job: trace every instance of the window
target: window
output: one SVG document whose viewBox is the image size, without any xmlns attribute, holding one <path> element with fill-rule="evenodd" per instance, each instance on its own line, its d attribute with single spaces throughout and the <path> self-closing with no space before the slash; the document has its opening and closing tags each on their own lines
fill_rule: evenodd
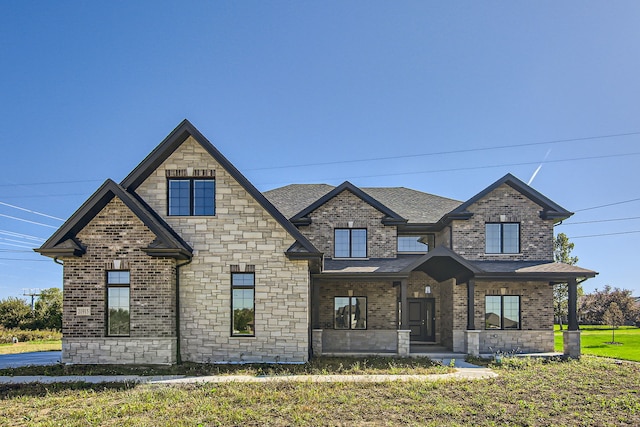
<svg viewBox="0 0 640 427">
<path fill-rule="evenodd" d="M 336 229 L 334 234 L 335 240 L 335 245 L 334 258 L 366 258 L 367 254 L 367 229 Z"/>
<path fill-rule="evenodd" d="M 501 329 L 505 330 L 514 329 L 520 329 L 520 296 L 492 296 L 485 296 L 485 329 Z"/>
<path fill-rule="evenodd" d="M 255 277 L 254 273 L 232 273 L 231 279 L 232 283 L 232 336 L 255 336 L 255 302 L 254 297 L 255 281 Z"/>
<path fill-rule="evenodd" d="M 335 315 L 334 328 L 336 329 L 367 329 L 367 297 L 334 297 L 334 304 Z"/>
<path fill-rule="evenodd" d="M 519 236 L 519 223 L 486 223 L 486 253 L 499 253 L 506 254 L 519 253 L 520 251 Z"/>
<path fill-rule="evenodd" d="M 428 245 L 419 241 L 423 237 L 419 236 L 398 236 L 398 245 L 397 252 L 428 252 Z"/>
<path fill-rule="evenodd" d="M 107 336 L 129 336 L 130 332 L 130 275 L 129 271 L 107 271 Z"/>
<path fill-rule="evenodd" d="M 211 179 L 170 179 L 168 182 L 168 215 L 173 216 L 211 216 L 215 215 L 215 180 Z"/>
</svg>

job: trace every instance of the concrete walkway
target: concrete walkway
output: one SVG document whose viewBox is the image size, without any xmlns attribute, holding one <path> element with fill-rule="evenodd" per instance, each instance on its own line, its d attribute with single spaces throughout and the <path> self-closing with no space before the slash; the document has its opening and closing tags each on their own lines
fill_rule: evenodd
<svg viewBox="0 0 640 427">
<path fill-rule="evenodd" d="M 56 377 L 44 376 L 0 376 L 0 384 L 16 384 L 39 383 L 47 384 L 56 383 L 83 382 L 96 384 L 110 382 L 149 384 L 163 384 L 167 385 L 178 384 L 207 383 L 229 383 L 238 382 L 245 383 L 296 382 L 326 383 L 341 382 L 377 382 L 400 381 L 430 381 L 453 380 L 476 380 L 497 377 L 496 373 L 487 368 L 479 368 L 458 368 L 455 372 L 447 374 L 415 375 L 301 375 L 279 376 L 258 376 L 236 375 L 192 377 L 178 376 L 145 376 L 125 375 L 103 376 L 60 376 Z"/>
</svg>

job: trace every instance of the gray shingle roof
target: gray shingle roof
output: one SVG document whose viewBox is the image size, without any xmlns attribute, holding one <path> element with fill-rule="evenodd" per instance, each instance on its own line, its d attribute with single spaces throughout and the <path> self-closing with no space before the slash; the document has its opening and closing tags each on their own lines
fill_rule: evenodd
<svg viewBox="0 0 640 427">
<path fill-rule="evenodd" d="M 463 202 L 402 187 L 369 187 L 360 189 L 404 218 L 410 223 L 435 223 L 444 215 L 459 206 Z M 265 197 L 289 219 L 335 188 L 326 184 L 293 184 L 264 192 Z"/>
</svg>

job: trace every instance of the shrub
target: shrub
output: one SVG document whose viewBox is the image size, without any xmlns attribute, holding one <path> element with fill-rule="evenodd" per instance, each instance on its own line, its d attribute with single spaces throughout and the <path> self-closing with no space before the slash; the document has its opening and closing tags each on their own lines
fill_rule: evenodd
<svg viewBox="0 0 640 427">
<path fill-rule="evenodd" d="M 7 329 L 0 326 L 0 344 L 12 343 L 13 337 L 16 337 L 20 342 L 31 341 L 60 340 L 63 338 L 61 332 L 53 330 L 24 330 L 16 328 Z"/>
</svg>

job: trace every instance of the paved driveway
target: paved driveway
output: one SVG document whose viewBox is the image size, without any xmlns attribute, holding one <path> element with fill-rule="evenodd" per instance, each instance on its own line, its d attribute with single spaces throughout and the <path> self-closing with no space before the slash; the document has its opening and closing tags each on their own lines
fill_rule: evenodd
<svg viewBox="0 0 640 427">
<path fill-rule="evenodd" d="M 46 352 L 36 352 L 4 355 L 0 355 L 0 369 L 26 366 L 33 365 L 49 365 L 59 363 L 61 359 L 61 351 L 48 351 Z"/>
</svg>

